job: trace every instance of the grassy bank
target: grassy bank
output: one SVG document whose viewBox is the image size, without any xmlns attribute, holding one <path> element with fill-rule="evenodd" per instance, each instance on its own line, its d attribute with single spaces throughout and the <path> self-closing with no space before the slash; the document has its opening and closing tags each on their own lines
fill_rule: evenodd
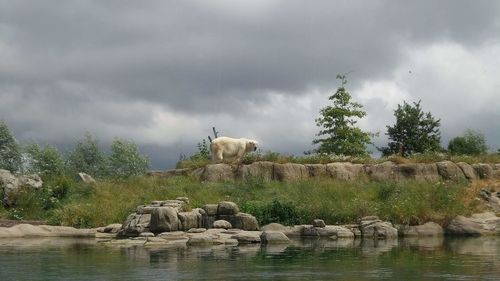
<svg viewBox="0 0 500 281">
<path fill-rule="evenodd" d="M 432 183 L 420 182 L 368 182 L 362 181 L 346 182 L 323 179 L 312 179 L 290 183 L 253 181 L 238 183 L 202 183 L 195 179 L 184 177 L 161 179 L 140 177 L 125 181 L 101 181 L 92 187 L 83 185 L 66 178 L 62 178 L 48 182 L 43 189 L 36 192 L 22 192 L 17 195 L 17 205 L 8 209 L 0 209 L 0 216 L 6 218 L 29 219 L 41 219 L 53 224 L 71 225 L 77 227 L 94 227 L 116 222 L 122 222 L 138 205 L 148 203 L 153 200 L 172 199 L 179 196 L 186 196 L 190 198 L 192 207 L 200 207 L 207 203 L 215 203 L 225 200 L 235 201 L 240 207 L 241 211 L 250 213 L 256 216 L 261 224 L 272 222 L 280 222 L 286 224 L 310 223 L 313 218 L 321 218 L 330 224 L 355 222 L 360 216 L 377 215 L 383 219 L 398 223 L 423 223 L 430 220 L 440 223 L 444 223 L 459 214 L 469 214 L 477 209 L 477 202 L 474 198 L 478 187 L 471 187 L 465 182 Z"/>
</svg>

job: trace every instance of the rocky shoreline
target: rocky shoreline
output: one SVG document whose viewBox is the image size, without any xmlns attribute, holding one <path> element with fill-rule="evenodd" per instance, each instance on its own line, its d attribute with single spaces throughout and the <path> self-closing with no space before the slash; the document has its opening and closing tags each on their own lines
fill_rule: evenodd
<svg viewBox="0 0 500 281">
<path fill-rule="evenodd" d="M 196 169 L 178 169 L 163 171 L 153 171 L 148 173 L 149 176 L 166 178 L 170 177 L 191 175 L 202 181 L 212 182 L 245 180 L 255 178 L 265 181 L 291 181 L 319 177 L 346 180 L 365 179 L 379 181 L 387 181 L 418 180 L 435 182 L 442 180 L 465 180 L 488 179 L 500 179 L 500 164 L 490 164 L 482 163 L 470 165 L 464 162 L 455 163 L 450 161 L 443 161 L 435 163 L 414 163 L 398 164 L 389 161 L 378 164 L 355 164 L 348 162 L 342 162 L 323 164 L 307 164 L 287 163 L 283 164 L 265 161 L 261 161 L 246 165 L 212 164 Z"/>
<path fill-rule="evenodd" d="M 198 246 L 225 245 L 232 246 L 254 244 L 289 244 L 292 240 L 307 238 L 337 240 L 393 240 L 399 237 L 427 237 L 500 235 L 500 218 L 492 212 L 474 214 L 470 217 L 457 216 L 447 226 L 443 227 L 433 222 L 428 222 L 422 225 L 411 226 L 407 225 L 394 225 L 390 222 L 384 221 L 375 216 L 361 217 L 356 224 L 340 225 L 326 225 L 323 220 L 317 219 L 308 225 L 285 226 L 277 223 L 273 223 L 260 227 L 252 215 L 239 212 L 238 206 L 232 202 L 224 201 L 217 204 L 208 204 L 200 208 L 189 210 L 189 198 L 181 197 L 174 200 L 153 201 L 150 205 L 138 206 L 136 211 L 128 216 L 127 220 L 123 224 L 119 223 L 93 229 L 76 229 L 72 227 L 40 225 L 20 224 L 9 227 L 0 227 L 0 238 L 57 237 L 79 237 L 94 238 L 99 242 L 114 245 L 175 246 Z"/>
</svg>

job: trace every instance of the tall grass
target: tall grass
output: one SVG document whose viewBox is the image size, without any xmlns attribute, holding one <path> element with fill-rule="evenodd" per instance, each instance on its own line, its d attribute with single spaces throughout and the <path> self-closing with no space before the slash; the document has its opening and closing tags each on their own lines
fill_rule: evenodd
<svg viewBox="0 0 500 281">
<path fill-rule="evenodd" d="M 383 219 L 396 223 L 415 224 L 432 220 L 439 223 L 444 223 L 459 214 L 468 214 L 475 210 L 473 196 L 467 196 L 467 183 L 387 182 L 370 182 L 360 181 L 346 182 L 323 179 L 311 179 L 289 183 L 252 180 L 240 183 L 204 183 L 192 178 L 182 177 L 167 179 L 160 179 L 140 177 L 133 180 L 123 181 L 103 181 L 88 190 L 73 191 L 69 198 L 58 208 L 48 215 L 48 221 L 52 223 L 82 227 L 94 227 L 116 222 L 121 223 L 139 205 L 149 203 L 154 200 L 162 200 L 185 196 L 191 200 L 191 207 L 200 207 L 208 203 L 215 203 L 225 200 L 235 201 L 240 207 L 241 211 L 250 213 L 256 216 L 260 223 L 279 222 L 286 224 L 306 224 L 319 217 L 330 224 L 356 222 L 360 217 L 368 215 L 377 215 Z"/>
</svg>

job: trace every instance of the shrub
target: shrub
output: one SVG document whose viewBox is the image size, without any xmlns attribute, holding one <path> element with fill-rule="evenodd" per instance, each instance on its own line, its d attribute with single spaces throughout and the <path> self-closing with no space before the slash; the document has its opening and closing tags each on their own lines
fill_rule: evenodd
<svg viewBox="0 0 500 281">
<path fill-rule="evenodd" d="M 242 210 L 246 212 L 250 213 L 256 217 L 260 225 L 268 224 L 273 222 L 280 223 L 286 225 L 292 225 L 300 223 L 302 219 L 301 218 L 300 212 L 297 207 L 293 202 L 289 201 L 281 201 L 277 199 L 274 199 L 270 202 L 265 204 L 254 202 L 247 203 L 242 206 Z"/>
<path fill-rule="evenodd" d="M 12 133 L 8 127 L 5 123 L 0 121 L 0 169 L 4 169 L 8 170 L 12 172 L 16 172 L 20 170 L 21 166 L 21 155 L 19 147 Z"/>
<path fill-rule="evenodd" d="M 116 138 L 111 145 L 111 154 L 108 161 L 109 165 L 108 174 L 112 177 L 125 178 L 133 176 L 143 175 L 149 167 L 149 159 L 139 153 L 137 146 L 135 143 L 122 140 Z"/>
<path fill-rule="evenodd" d="M 26 172 L 39 174 L 46 179 L 52 177 L 58 176 L 63 174 L 65 170 L 64 161 L 60 153 L 56 148 L 52 146 L 47 144 L 43 148 L 35 143 L 31 143 L 25 147 L 27 161 L 25 169 Z"/>
<path fill-rule="evenodd" d="M 475 155 L 486 154 L 488 148 L 486 144 L 486 140 L 484 135 L 482 133 L 467 129 L 463 136 L 456 137 L 451 140 L 448 145 L 448 149 L 450 153 L 457 155 Z"/>
<path fill-rule="evenodd" d="M 102 177 L 106 175 L 106 157 L 101 151 L 99 147 L 99 143 L 97 139 L 93 138 L 90 134 L 87 133 L 83 140 L 77 142 L 73 151 L 70 152 L 68 156 L 67 163 L 68 170 L 73 174 L 80 172 L 84 172 L 91 175 L 95 177 Z"/>
</svg>

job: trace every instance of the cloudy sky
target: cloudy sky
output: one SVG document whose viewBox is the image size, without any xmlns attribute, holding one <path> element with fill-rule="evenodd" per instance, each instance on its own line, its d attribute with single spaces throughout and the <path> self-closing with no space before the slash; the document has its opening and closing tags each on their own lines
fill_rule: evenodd
<svg viewBox="0 0 500 281">
<path fill-rule="evenodd" d="M 382 1 L 209 0 L 149 1 L 17 1 L 0 0 L 0 119 L 7 123 L 21 142 L 30 140 L 55 144 L 62 149 L 68 149 L 87 132 L 97 136 L 105 147 L 116 137 L 135 141 L 152 160 L 155 169 L 172 168 L 181 154 L 190 154 L 196 150 L 196 143 L 210 134 L 212 125 L 226 136 L 255 138 L 261 142 L 261 149 L 299 155 L 313 148 L 311 142 L 318 130 L 314 122 L 320 108 L 328 104 L 328 98 L 340 84 L 335 75 L 349 72 L 347 88 L 355 100 L 363 104 L 368 114 L 359 124 L 363 129 L 381 134 L 374 142 L 379 146 L 386 144 L 386 126 L 394 123 L 393 111 L 398 103 L 422 100 L 423 109 L 440 118 L 443 145 L 468 128 L 484 132 L 491 149 L 500 149 L 500 1 Z"/>
</svg>

